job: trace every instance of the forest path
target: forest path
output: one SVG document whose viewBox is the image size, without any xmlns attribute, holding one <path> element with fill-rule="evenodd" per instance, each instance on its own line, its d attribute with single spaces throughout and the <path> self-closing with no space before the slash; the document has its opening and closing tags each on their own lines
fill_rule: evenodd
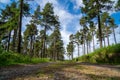
<svg viewBox="0 0 120 80">
<path fill-rule="evenodd" d="M 38 71 L 36 70 L 42 69 L 42 68 L 51 64 L 55 64 L 53 63 L 42 63 L 38 64 L 27 64 L 15 65 L 11 66 L 3 67 L 0 68 L 0 80 L 12 80 L 16 78 L 17 77 L 22 77 L 28 75 L 34 74 Z"/>
<path fill-rule="evenodd" d="M 106 65 L 85 63 L 77 63 L 79 62 L 75 63 L 71 62 L 72 63 L 43 63 L 32 65 L 21 65 L 9 67 L 5 67 L 0 69 L 0 80 L 120 80 L 120 65 Z"/>
</svg>

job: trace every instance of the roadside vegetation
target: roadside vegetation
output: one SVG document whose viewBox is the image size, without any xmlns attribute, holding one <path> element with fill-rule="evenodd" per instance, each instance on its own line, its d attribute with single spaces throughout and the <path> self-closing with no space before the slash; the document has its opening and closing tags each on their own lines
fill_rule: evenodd
<svg viewBox="0 0 120 80">
<path fill-rule="evenodd" d="M 98 63 L 102 63 L 115 64 L 120 64 L 120 44 L 116 44 L 114 45 L 110 45 L 112 46 L 105 47 L 98 49 L 97 49 L 93 52 L 82 56 L 75 59 L 82 62 Z"/>
<path fill-rule="evenodd" d="M 31 58 L 30 56 L 16 53 L 11 51 L 8 52 L 4 50 L 0 47 L 0 66 L 6 66 L 10 65 L 23 64 L 35 64 L 44 62 L 48 62 L 51 60 L 47 58 L 33 58 L 35 57 Z"/>
</svg>

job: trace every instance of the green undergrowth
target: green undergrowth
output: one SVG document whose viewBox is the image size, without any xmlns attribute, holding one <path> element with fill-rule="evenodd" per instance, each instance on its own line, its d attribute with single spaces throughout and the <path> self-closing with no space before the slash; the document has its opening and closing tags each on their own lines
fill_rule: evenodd
<svg viewBox="0 0 120 80">
<path fill-rule="evenodd" d="M 10 65 L 23 64 L 35 64 L 40 63 L 47 62 L 51 61 L 47 58 L 30 58 L 29 56 L 20 54 L 17 53 L 4 51 L 1 47 L 0 49 L 0 66 L 6 66 Z"/>
<path fill-rule="evenodd" d="M 97 49 L 93 52 L 86 55 L 84 55 L 82 56 L 77 58 L 78 61 L 84 62 L 97 63 L 102 63 L 115 64 L 120 64 L 120 44 L 115 44 L 117 45 L 113 45 L 106 47 L 98 49 Z"/>
</svg>

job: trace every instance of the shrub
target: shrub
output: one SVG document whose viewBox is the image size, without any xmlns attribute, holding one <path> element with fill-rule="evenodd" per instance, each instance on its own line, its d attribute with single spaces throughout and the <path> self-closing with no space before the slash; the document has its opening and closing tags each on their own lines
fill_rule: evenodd
<svg viewBox="0 0 120 80">
<path fill-rule="evenodd" d="M 117 45 L 113 45 L 106 47 L 98 49 L 97 49 L 93 52 L 86 55 L 84 55 L 78 58 L 79 61 L 85 62 L 98 63 L 105 63 L 116 64 L 120 64 L 120 44 L 115 44 Z"/>
<path fill-rule="evenodd" d="M 47 58 L 40 59 L 42 58 L 30 58 L 29 56 L 16 53 L 12 52 L 8 52 L 4 51 L 1 47 L 0 50 L 0 66 L 4 66 L 9 65 L 19 64 L 24 63 L 22 64 L 35 63 L 48 62 L 51 60 Z"/>
</svg>

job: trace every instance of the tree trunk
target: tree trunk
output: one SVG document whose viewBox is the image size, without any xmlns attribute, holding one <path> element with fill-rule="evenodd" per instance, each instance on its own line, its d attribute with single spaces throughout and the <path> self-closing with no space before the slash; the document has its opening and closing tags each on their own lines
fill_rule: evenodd
<svg viewBox="0 0 120 80">
<path fill-rule="evenodd" d="M 84 56 L 86 52 L 85 51 L 85 41 L 84 44 Z"/>
<path fill-rule="evenodd" d="M 30 39 L 31 37 L 30 44 L 30 57 L 33 57 L 33 40 L 31 35 Z"/>
<path fill-rule="evenodd" d="M 107 30 L 106 31 L 107 39 L 108 45 L 109 47 L 109 38 Z"/>
<path fill-rule="evenodd" d="M 41 44 L 42 42 L 41 53 L 41 58 L 43 58 L 44 48 L 44 39 L 42 39 Z"/>
<path fill-rule="evenodd" d="M 73 59 L 73 49 L 71 53 L 72 53 L 72 61 Z M 72 45 L 73 47 L 73 43 L 72 41 Z"/>
<path fill-rule="evenodd" d="M 97 0 L 98 8 L 98 17 L 97 15 L 98 19 L 98 25 L 99 35 L 100 47 L 101 49 L 103 47 L 102 42 L 102 36 L 101 23 L 100 14 L 99 5 L 99 1 Z"/>
<path fill-rule="evenodd" d="M 22 39 L 21 35 L 22 23 L 22 17 L 23 9 L 22 11 L 23 5 L 23 0 L 21 0 L 20 3 L 20 14 L 19 19 L 19 23 L 18 27 L 19 25 L 18 32 L 18 45 L 17 52 L 20 53 L 21 53 L 21 41 L 22 41 L 21 37 Z"/>
<path fill-rule="evenodd" d="M 17 33 L 17 29 L 14 29 L 14 32 L 12 44 L 12 51 L 15 51 L 16 53 L 16 45 L 15 41 L 16 43 Z"/>
<path fill-rule="evenodd" d="M 70 59 L 70 54 L 69 56 L 69 61 Z"/>
<path fill-rule="evenodd" d="M 46 52 L 46 27 L 45 25 L 44 32 L 44 37 L 43 50 L 43 58 L 45 58 Z"/>
<path fill-rule="evenodd" d="M 72 61 L 73 59 L 73 51 L 71 55 Z"/>
<path fill-rule="evenodd" d="M 93 37 L 93 52 L 95 49 L 94 38 L 94 34 Z"/>
<path fill-rule="evenodd" d="M 87 52 L 88 55 L 88 39 L 86 42 Z"/>
<path fill-rule="evenodd" d="M 106 45 L 105 40 L 105 36 L 104 39 L 104 48 Z"/>
<path fill-rule="evenodd" d="M 56 52 L 56 60 L 58 60 L 60 55 L 59 56 L 59 52 L 55 50 Z"/>
<path fill-rule="evenodd" d="M 79 42 L 78 44 L 78 58 L 80 55 L 79 51 L 80 53 L 79 46 Z"/>
<path fill-rule="evenodd" d="M 54 62 L 56 60 L 57 54 L 55 49 L 55 41 L 54 41 L 54 49 L 53 48 Z M 54 39 L 55 40 L 55 39 Z"/>
<path fill-rule="evenodd" d="M 24 39 L 24 45 L 23 52 L 26 56 L 28 53 L 28 52 L 27 49 L 28 51 L 27 45 L 28 47 L 28 43 L 27 39 Z"/>
<path fill-rule="evenodd" d="M 112 27 L 113 33 L 113 35 L 114 39 L 116 45 L 117 43 L 116 36 L 114 27 Z"/>
<path fill-rule="evenodd" d="M 100 15 L 98 15 L 98 23 L 99 35 L 100 47 L 102 48 L 103 47 L 102 44 L 102 37 L 101 26 L 100 19 Z"/>
<path fill-rule="evenodd" d="M 34 49 L 35 48 L 34 43 L 35 45 L 35 34 L 33 37 L 33 43 L 32 47 L 33 45 L 32 51 L 34 56 L 36 56 L 36 53 Z"/>
<path fill-rule="evenodd" d="M 104 47 L 106 46 L 105 41 L 105 36 L 103 35 Z"/>
<path fill-rule="evenodd" d="M 91 51 L 91 42 L 89 40 L 89 54 Z"/>
<path fill-rule="evenodd" d="M 10 44 L 11 34 L 11 30 L 9 33 L 8 40 L 7 51 L 9 51 Z"/>
<path fill-rule="evenodd" d="M 107 37 L 108 47 L 109 45 L 109 37 L 107 33 Z"/>
<path fill-rule="evenodd" d="M 108 30 L 106 28 L 106 33 L 107 37 L 108 47 L 109 45 L 109 39 Z"/>
<path fill-rule="evenodd" d="M 84 55 L 84 45 L 82 43 L 82 52 Z"/>
</svg>

